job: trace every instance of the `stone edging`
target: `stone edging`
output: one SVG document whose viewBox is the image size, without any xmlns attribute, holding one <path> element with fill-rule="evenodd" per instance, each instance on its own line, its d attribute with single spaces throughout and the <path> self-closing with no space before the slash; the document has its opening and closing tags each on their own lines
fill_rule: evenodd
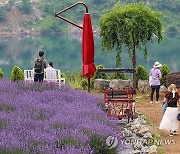
<svg viewBox="0 0 180 154">
<path fill-rule="evenodd" d="M 125 126 L 124 125 L 123 132 L 124 140 L 123 142 L 125 146 L 131 146 L 133 150 L 133 151 L 131 150 L 130 154 L 145 154 L 143 153 L 153 154 L 157 153 L 157 146 L 156 146 L 150 129 L 147 125 L 146 119 L 144 115 L 141 115 L 137 114 L 137 116 L 134 121 L 131 122 Z"/>
</svg>

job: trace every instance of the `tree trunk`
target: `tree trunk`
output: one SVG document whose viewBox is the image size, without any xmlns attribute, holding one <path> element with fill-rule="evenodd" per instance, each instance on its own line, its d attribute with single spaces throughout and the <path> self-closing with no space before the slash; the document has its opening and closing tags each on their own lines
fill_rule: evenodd
<svg viewBox="0 0 180 154">
<path fill-rule="evenodd" d="M 133 74 L 133 88 L 135 91 L 136 93 L 136 50 L 134 47 L 133 54 L 132 61 L 133 67 L 134 71 L 135 70 Z"/>
</svg>

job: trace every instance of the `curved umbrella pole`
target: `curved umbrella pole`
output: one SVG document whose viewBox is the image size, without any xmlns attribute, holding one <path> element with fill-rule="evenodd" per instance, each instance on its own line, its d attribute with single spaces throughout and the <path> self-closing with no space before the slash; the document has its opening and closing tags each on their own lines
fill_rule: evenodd
<svg viewBox="0 0 180 154">
<path fill-rule="evenodd" d="M 78 5 L 84 5 L 86 9 L 86 13 L 88 13 L 88 8 L 86 4 L 82 2 L 78 2 L 74 4 L 56 13 L 55 12 L 55 17 L 57 17 L 75 26 L 81 29 L 83 29 L 83 27 L 65 18 L 59 15 L 66 11 Z"/>
<path fill-rule="evenodd" d="M 55 12 L 55 17 L 57 17 L 77 27 L 83 30 L 84 33 L 84 28 L 81 26 L 59 15 L 66 11 L 78 5 L 84 5 L 86 9 L 86 15 L 88 14 L 89 16 L 88 12 L 88 8 L 87 5 L 83 2 L 78 2 L 74 4 L 56 13 Z M 91 56 L 93 63 L 94 61 L 94 46 L 93 33 L 92 36 L 92 37 L 90 42 L 93 43 L 92 51 L 93 53 L 93 59 Z M 84 74 L 82 75 L 88 78 L 88 92 L 90 92 L 90 78 L 92 75 L 85 76 Z M 90 68 L 93 73 L 94 76 L 94 73 L 96 70 L 95 66 L 88 63 L 88 65 L 92 65 L 91 66 Z M 82 73 L 84 70 L 84 65 L 85 65 L 83 61 L 83 69 Z M 89 20 L 88 23 L 91 23 L 91 20 Z M 92 32 L 92 27 L 90 31 L 91 31 L 91 34 Z M 84 27 L 84 24 L 83 25 Z M 89 42 L 89 39 L 88 40 Z M 87 49 L 86 50 L 87 52 Z"/>
</svg>

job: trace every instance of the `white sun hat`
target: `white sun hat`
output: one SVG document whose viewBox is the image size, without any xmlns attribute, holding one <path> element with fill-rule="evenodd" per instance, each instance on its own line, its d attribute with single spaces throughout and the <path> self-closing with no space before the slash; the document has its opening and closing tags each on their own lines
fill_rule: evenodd
<svg viewBox="0 0 180 154">
<path fill-rule="evenodd" d="M 157 60 L 153 66 L 154 68 L 158 68 L 162 66 L 162 64 L 160 64 Z"/>
</svg>

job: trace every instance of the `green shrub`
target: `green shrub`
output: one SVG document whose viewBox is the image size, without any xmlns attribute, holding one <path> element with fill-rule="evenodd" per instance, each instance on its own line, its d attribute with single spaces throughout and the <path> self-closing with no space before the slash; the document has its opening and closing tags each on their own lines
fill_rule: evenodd
<svg viewBox="0 0 180 154">
<path fill-rule="evenodd" d="M 170 71 L 169 67 L 165 64 L 164 63 L 160 69 L 162 75 L 161 84 L 162 85 L 166 86 L 167 75 L 171 72 Z"/>
<path fill-rule="evenodd" d="M 87 79 L 83 78 L 81 81 L 81 85 L 84 91 L 87 87 L 88 85 L 88 83 Z"/>
<path fill-rule="evenodd" d="M 14 66 L 14 67 L 11 73 L 11 80 L 14 81 L 24 80 L 24 75 L 22 69 L 18 66 Z"/>
<path fill-rule="evenodd" d="M 95 73 L 93 78 L 96 79 L 107 79 L 108 77 L 107 73 L 101 73 L 97 72 L 99 68 L 100 69 L 103 69 L 105 67 L 102 65 L 98 65 L 96 68 L 97 71 Z"/>
<path fill-rule="evenodd" d="M 90 84 L 91 89 L 95 88 L 94 87 L 94 80 L 97 79 L 108 79 L 108 74 L 106 73 L 101 73 L 97 72 L 99 68 L 100 69 L 103 69 L 105 67 L 103 65 L 99 65 L 97 66 L 96 67 L 96 71 L 94 75 L 91 79 Z"/>
<path fill-rule="evenodd" d="M 112 73 L 111 78 L 112 79 L 118 79 L 127 80 L 128 79 L 126 75 L 127 74 L 122 73 L 114 72 L 116 73 Z"/>
<path fill-rule="evenodd" d="M 149 78 L 149 76 L 145 68 L 143 67 L 145 66 L 139 65 L 136 67 L 136 82 L 137 84 L 139 79 L 144 80 L 148 80 Z"/>
<path fill-rule="evenodd" d="M 65 73 L 61 73 L 61 78 L 66 78 L 66 74 Z"/>
<path fill-rule="evenodd" d="M 78 89 L 82 89 L 81 83 L 82 77 L 81 72 L 79 71 L 74 71 L 70 72 L 66 72 L 66 80 L 73 88 Z"/>
<path fill-rule="evenodd" d="M 0 78 L 3 78 L 4 76 L 4 74 L 1 68 L 0 69 Z"/>
</svg>

